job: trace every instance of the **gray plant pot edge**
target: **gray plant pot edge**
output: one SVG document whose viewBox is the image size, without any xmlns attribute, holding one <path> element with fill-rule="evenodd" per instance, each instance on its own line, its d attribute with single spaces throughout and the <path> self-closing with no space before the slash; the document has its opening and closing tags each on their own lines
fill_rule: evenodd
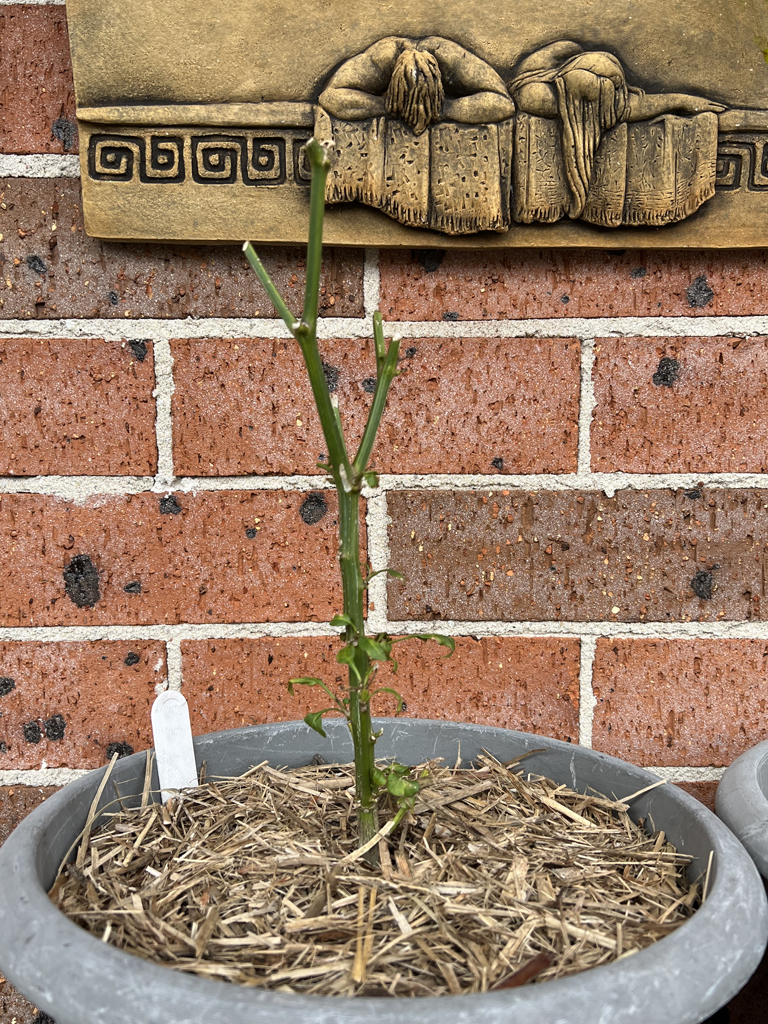
<svg viewBox="0 0 768 1024">
<path fill-rule="evenodd" d="M 85 814 L 105 769 L 99 769 L 59 791 L 26 819 L 0 849 L 0 968 L 18 989 L 60 1024 L 270 1024 L 277 1018 L 281 1024 L 359 1024 L 374 1015 L 380 1024 L 403 1024 L 403 1001 L 370 998 L 334 999 L 262 991 L 191 976 L 133 957 L 99 941 L 66 918 L 49 900 L 43 882 L 50 884 L 52 855 L 61 856 L 84 823 Z M 475 1024 L 479 1012 L 489 1024 L 661 1024 L 698 1024 L 737 993 L 757 966 L 768 939 L 768 908 L 759 876 L 740 843 L 703 806 L 682 791 L 664 786 L 639 799 L 634 808 L 641 815 L 670 811 L 669 801 L 685 812 L 689 830 L 702 829 L 716 856 L 708 901 L 689 922 L 659 942 L 625 960 L 553 982 L 507 992 L 407 1001 L 407 1014 L 418 1024 Z M 504 759 L 524 750 L 545 749 L 528 761 L 534 772 L 536 759 L 557 758 L 559 775 L 578 777 L 583 789 L 589 773 L 619 779 L 623 796 L 657 780 L 651 773 L 613 758 L 554 740 L 488 727 L 413 720 L 380 720 L 387 730 L 379 751 L 385 757 L 397 747 L 400 758 L 409 760 L 407 745 L 418 749 L 418 759 L 459 747 L 470 759 L 486 747 Z M 223 742 L 225 754 L 220 774 L 244 771 L 254 747 L 280 765 L 307 763 L 316 750 L 330 759 L 349 760 L 349 740 L 343 723 L 328 723 L 329 741 L 308 740 L 305 724 L 292 722 L 210 734 L 196 740 L 197 762 L 210 761 Z M 116 764 L 115 774 L 123 791 L 139 792 L 146 759 L 139 753 Z M 80 808 L 74 821 L 71 807 Z"/>
<path fill-rule="evenodd" d="M 716 811 L 721 820 L 727 825 L 747 849 L 764 878 L 768 881 L 768 739 L 752 748 L 737 758 L 725 772 L 718 786 L 716 797 Z"/>
</svg>

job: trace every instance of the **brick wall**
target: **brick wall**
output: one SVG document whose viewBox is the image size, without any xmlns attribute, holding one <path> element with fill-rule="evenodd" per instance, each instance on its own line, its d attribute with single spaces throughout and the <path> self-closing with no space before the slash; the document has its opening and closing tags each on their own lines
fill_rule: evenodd
<svg viewBox="0 0 768 1024">
<path fill-rule="evenodd" d="M 377 308 L 404 339 L 403 372 L 394 385 L 375 459 L 382 487 L 366 497 L 364 541 L 374 568 L 389 564 L 407 573 L 406 582 L 373 581 L 370 626 L 401 634 L 434 627 L 457 636 L 451 661 L 417 642 L 403 644 L 399 680 L 411 716 L 459 719 L 547 733 L 649 766 L 711 805 L 717 780 L 731 759 L 768 734 L 768 443 L 768 255 L 766 251 L 366 252 L 327 250 L 323 275 L 321 339 L 350 438 L 359 437 L 372 393 L 371 313 Z M 329 620 L 341 601 L 335 566 L 335 504 L 314 467 L 324 445 L 297 353 L 238 249 L 105 244 L 88 238 L 83 230 L 72 84 L 63 4 L 0 4 L 0 755 L 0 833 L 56 786 L 106 761 L 113 750 L 141 749 L 150 742 L 149 707 L 159 687 L 181 688 L 190 702 L 195 733 L 302 716 L 313 701 L 286 692 L 289 674 L 335 670 Z M 301 250 L 273 249 L 264 259 L 282 289 L 299 302 L 305 273 Z M 0 981 L 0 1020 L 29 1024 L 35 1012 Z M 743 1002 L 732 1009 L 732 1022 L 752 1020 Z"/>
</svg>

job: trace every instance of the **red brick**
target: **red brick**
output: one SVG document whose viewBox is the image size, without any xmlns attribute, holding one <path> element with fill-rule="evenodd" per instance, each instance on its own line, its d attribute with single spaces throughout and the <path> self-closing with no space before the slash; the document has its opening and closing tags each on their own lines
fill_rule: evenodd
<svg viewBox="0 0 768 1024">
<path fill-rule="evenodd" d="M 578 741 L 579 645 L 577 640 L 459 637 L 453 657 L 444 659 L 445 648 L 411 639 L 395 646 L 399 669 L 394 675 L 384 666 L 378 673 L 378 684 L 396 688 L 406 700 L 405 717 L 442 719 L 500 726 L 546 734 L 574 742 Z M 326 704 L 326 696 L 316 689 L 297 687 L 293 698 L 287 693 L 287 679 L 301 675 L 321 676 L 332 688 L 346 681 L 346 674 L 334 660 L 341 643 L 327 638 L 290 638 L 243 640 L 188 641 L 182 643 L 184 692 L 190 703 L 194 733 L 202 733 L 264 722 L 297 719 Z M 394 714 L 394 699 L 385 695 L 374 706 L 375 714 Z"/>
<path fill-rule="evenodd" d="M 107 749 L 110 744 L 128 744 L 135 752 L 151 746 L 150 707 L 156 695 L 155 686 L 166 678 L 165 644 L 158 641 L 135 640 L 83 642 L 0 642 L 0 677 L 13 680 L 16 686 L 0 700 L 0 751 L 0 769 L 36 769 L 44 767 L 94 768 L 108 762 Z M 135 664 L 126 664 L 129 653 L 139 657 Z"/>
<path fill-rule="evenodd" d="M 122 496 L 97 496 L 82 504 L 42 495 L 20 494 L 0 495 L 0 624 L 12 626 L 176 622 L 223 622 L 328 620 L 342 606 L 336 554 L 336 495 L 327 493 L 327 511 L 316 524 L 306 525 L 299 514 L 308 494 L 279 492 L 226 491 L 168 496 L 152 493 Z M 81 600 L 92 601 L 98 595 L 95 605 L 79 607 L 66 591 L 63 573 L 66 567 L 70 576 L 77 574 L 85 580 Z M 125 591 L 130 584 L 140 584 L 140 592 Z M 81 591 L 69 584 L 74 596 Z"/>
<path fill-rule="evenodd" d="M 21 821 L 48 797 L 57 791 L 59 787 L 5 786 L 0 786 L 0 847 Z"/>
<path fill-rule="evenodd" d="M 672 250 L 624 251 L 527 249 L 514 251 L 447 251 L 437 270 L 426 270 L 434 265 L 433 250 L 381 252 L 381 311 L 388 320 L 477 320 L 613 316 L 763 315 L 768 300 L 768 250 L 720 250 L 698 251 Z"/>
<path fill-rule="evenodd" d="M 3 413 L 0 419 L 0 474 L 28 476 L 47 474 L 151 475 L 156 471 L 155 404 L 152 394 L 155 382 L 152 341 L 145 342 L 145 354 L 141 362 L 126 341 L 80 340 L 0 339 L 0 391 Z"/>
<path fill-rule="evenodd" d="M 57 791 L 58 787 L 0 786 L 0 846 L 19 823 L 46 798 Z M 37 1009 L 22 996 L 0 973 L 0 1021 L 4 1024 L 35 1024 Z M 0 767 L 3 767 L 3 757 L 0 753 Z"/>
<path fill-rule="evenodd" d="M 501 458 L 505 473 L 573 472 L 577 463 L 579 383 L 579 342 L 572 340 L 504 339 L 426 339 L 404 340 L 402 370 L 393 385 L 373 461 L 380 472 L 499 473 L 492 460 Z M 316 460 L 325 447 L 301 355 L 295 343 L 281 340 L 173 341 L 175 391 L 173 396 L 175 469 L 179 475 L 226 475 L 280 473 L 317 473 Z M 375 378 L 375 358 L 370 340 L 322 342 L 324 361 L 337 371 L 337 393 L 350 450 L 358 444 L 372 397 L 365 389 Z M 548 387 L 536 390 L 530 383 L 547 380 Z"/>
<path fill-rule="evenodd" d="M 405 574 L 405 580 L 389 583 L 389 613 L 392 619 L 517 620 L 705 621 L 765 618 L 768 607 L 762 604 L 768 560 L 768 490 L 621 491 L 609 499 L 602 492 L 494 491 L 405 491 L 388 493 L 390 566 Z"/>
<path fill-rule="evenodd" d="M 679 782 L 674 784 L 704 804 L 708 809 L 714 813 L 715 809 L 715 796 L 718 783 L 713 781 L 711 782 Z"/>
<path fill-rule="evenodd" d="M 604 472 L 619 471 L 634 473 L 694 472 L 766 472 L 768 462 L 768 338 L 704 338 L 598 338 L 593 376 L 597 403 L 591 429 L 593 470 Z M 678 377 L 670 386 L 653 382 L 662 358 L 673 359 L 679 364 Z"/>
<path fill-rule="evenodd" d="M 75 119 L 75 103 L 65 7 L 61 6 L 35 6 L 23 4 L 14 4 L 0 8 L 0 66 L 4 70 L 0 91 L 0 153 L 49 153 L 78 152 L 77 133 Z M 52 133 L 56 121 L 57 136 Z"/>
<path fill-rule="evenodd" d="M 768 642 L 762 640 L 636 639 L 600 639 L 597 644 L 593 681 L 597 703 L 594 714 L 593 741 L 595 748 L 646 766 L 725 766 L 753 745 L 768 737 Z"/>
<path fill-rule="evenodd" d="M 179 318 L 190 316 L 273 317 L 275 312 L 238 246 L 199 247 L 108 243 L 85 236 L 79 180 L 10 178 L 0 180 L 0 231 L 4 236 L 5 262 L 0 280 L 0 317 L 51 319 L 66 317 L 138 318 L 142 317 Z M 362 255 L 361 251 L 325 249 L 322 281 L 321 311 L 323 315 L 362 316 Z M 264 247 L 259 253 L 285 299 L 299 312 L 304 286 L 304 255 L 302 250 Z M 40 272 L 38 261 L 42 261 L 46 272 Z"/>
</svg>

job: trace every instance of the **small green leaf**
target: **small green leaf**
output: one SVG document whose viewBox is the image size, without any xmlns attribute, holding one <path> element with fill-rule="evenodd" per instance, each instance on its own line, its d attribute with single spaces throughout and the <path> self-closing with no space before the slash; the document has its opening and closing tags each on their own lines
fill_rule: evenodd
<svg viewBox="0 0 768 1024">
<path fill-rule="evenodd" d="M 336 614 L 329 623 L 333 628 L 349 627 L 356 631 L 355 623 L 353 621 L 350 617 L 344 614 Z"/>
<path fill-rule="evenodd" d="M 390 653 L 390 644 L 380 642 L 369 637 L 360 635 L 358 642 L 360 647 L 373 661 L 387 661 Z"/>
<path fill-rule="evenodd" d="M 387 778 L 387 788 L 390 794 L 398 798 L 406 798 L 415 796 L 419 791 L 419 783 L 398 776 L 394 774 L 389 774 Z"/>
<path fill-rule="evenodd" d="M 362 474 L 368 487 L 375 490 L 379 485 L 379 477 L 375 472 L 367 471 Z"/>
<path fill-rule="evenodd" d="M 315 677 L 297 677 L 289 680 L 288 685 L 289 694 L 293 695 L 293 685 L 303 685 L 311 687 L 320 685 L 321 687 L 323 684 L 322 680 Z"/>
<path fill-rule="evenodd" d="M 404 637 L 392 642 L 400 642 L 405 639 L 414 638 L 424 641 L 430 640 L 434 640 L 440 645 L 449 648 L 449 654 L 444 657 L 448 657 L 455 652 L 455 642 L 453 638 L 442 634 L 434 633 L 417 633 Z"/>
<path fill-rule="evenodd" d="M 361 681 L 361 675 L 355 663 L 355 648 L 351 644 L 347 644 L 337 653 L 336 658 L 337 663 L 348 665 L 359 683 Z"/>
<path fill-rule="evenodd" d="M 381 693 L 388 693 L 396 698 L 397 702 L 396 713 L 399 714 L 402 709 L 404 702 L 402 695 L 392 688 L 388 687 L 378 687 L 372 694 L 373 697 Z"/>
<path fill-rule="evenodd" d="M 325 738 L 327 737 L 322 724 L 322 716 L 329 711 L 334 710 L 331 708 L 327 708 L 320 711 L 308 713 L 304 718 L 305 723 L 311 728 Z"/>
<path fill-rule="evenodd" d="M 408 774 L 411 770 L 409 766 L 401 764 L 397 762 L 393 762 L 389 767 L 391 772 L 397 776 L 402 777 Z"/>
<path fill-rule="evenodd" d="M 385 573 L 391 578 L 401 579 L 405 579 L 404 575 L 398 571 L 393 569 L 385 568 L 370 573 L 366 578 L 366 583 L 368 582 L 376 576 Z"/>
<path fill-rule="evenodd" d="M 372 782 L 378 787 L 384 787 L 387 783 L 387 778 L 384 772 L 378 768 L 374 767 L 372 771 Z"/>
</svg>

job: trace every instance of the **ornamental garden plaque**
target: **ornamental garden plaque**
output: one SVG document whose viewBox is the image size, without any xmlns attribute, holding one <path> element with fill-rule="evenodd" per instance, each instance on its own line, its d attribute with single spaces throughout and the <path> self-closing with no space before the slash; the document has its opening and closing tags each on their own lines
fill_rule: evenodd
<svg viewBox="0 0 768 1024">
<path fill-rule="evenodd" d="M 768 242 L 768 3 L 759 0 L 395 0 L 67 0 L 76 89 L 86 230 L 94 236 L 117 240 L 305 242 L 309 191 L 304 145 L 313 134 L 328 146 L 333 162 L 327 189 L 326 241 L 333 244 L 408 247 L 637 246 L 749 247 Z"/>
</svg>

